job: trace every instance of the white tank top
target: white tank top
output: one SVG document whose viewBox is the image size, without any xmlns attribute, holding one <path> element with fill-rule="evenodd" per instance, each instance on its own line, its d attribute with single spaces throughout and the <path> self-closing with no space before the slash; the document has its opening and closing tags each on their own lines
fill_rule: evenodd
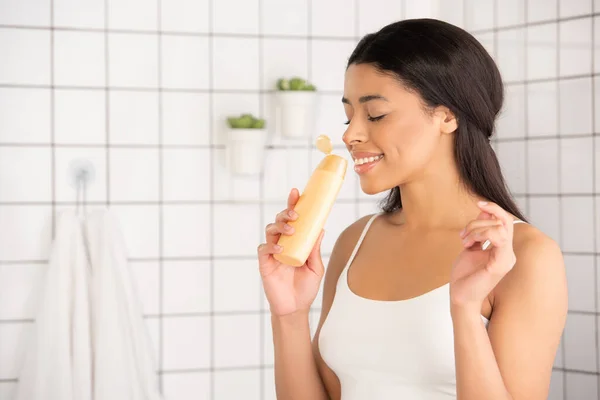
<svg viewBox="0 0 600 400">
<path fill-rule="evenodd" d="M 389 400 L 393 399 L 428 400 L 456 399 L 456 389 L 453 328 L 450 312 L 449 293 L 449 283 L 415 298 L 397 301 L 384 301 L 367 299 L 352 293 L 347 282 L 347 272 L 372 222 L 379 214 L 375 214 L 367 223 L 352 253 L 338 279 L 334 301 L 319 336 L 319 348 L 324 361 L 337 375 L 341 384 L 342 400 Z M 485 326 L 490 322 L 482 316 Z"/>
</svg>

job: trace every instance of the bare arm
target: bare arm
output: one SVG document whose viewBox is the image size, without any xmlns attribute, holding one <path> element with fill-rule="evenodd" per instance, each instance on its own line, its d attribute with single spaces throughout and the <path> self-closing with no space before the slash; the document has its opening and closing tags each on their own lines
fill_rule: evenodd
<svg viewBox="0 0 600 400">
<path fill-rule="evenodd" d="M 517 259 L 515 267 L 500 282 L 494 291 L 493 313 L 487 332 L 478 312 L 453 310 L 458 400 L 466 400 L 486 398 L 492 400 L 540 400 L 547 399 L 553 363 L 565 323 L 567 310 L 567 292 L 563 258 L 560 250 L 554 242 L 538 232 L 529 231 L 526 238 L 514 248 Z"/>
<path fill-rule="evenodd" d="M 275 350 L 275 376 L 277 396 L 278 400 L 339 400 L 341 396 L 341 390 L 338 378 L 335 374 L 325 363 L 321 357 L 318 346 L 318 340 L 321 328 L 331 307 L 335 293 L 335 289 L 338 279 L 368 218 L 368 216 L 357 221 L 341 233 L 333 249 L 325 275 L 324 282 L 322 307 L 320 320 L 313 340 L 311 345 L 308 311 L 300 312 L 280 317 L 272 317 L 273 334 Z"/>
</svg>

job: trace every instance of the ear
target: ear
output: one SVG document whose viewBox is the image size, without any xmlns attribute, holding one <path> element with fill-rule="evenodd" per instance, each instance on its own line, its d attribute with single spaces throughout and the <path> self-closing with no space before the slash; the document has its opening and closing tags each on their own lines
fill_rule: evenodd
<svg viewBox="0 0 600 400">
<path fill-rule="evenodd" d="M 440 123 L 440 131 L 444 134 L 448 134 L 452 133 L 456 131 L 458 127 L 458 122 L 454 114 L 446 107 L 441 106 L 437 108 L 436 113 L 439 119 Z"/>
</svg>

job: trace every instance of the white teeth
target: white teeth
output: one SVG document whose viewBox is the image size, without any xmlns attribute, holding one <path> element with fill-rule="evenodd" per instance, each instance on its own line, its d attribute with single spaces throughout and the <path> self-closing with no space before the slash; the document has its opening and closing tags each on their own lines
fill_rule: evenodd
<svg viewBox="0 0 600 400">
<path fill-rule="evenodd" d="M 356 165 L 360 165 L 371 162 L 377 161 L 384 157 L 382 156 L 384 155 L 380 155 L 378 156 L 374 156 L 366 158 L 355 159 L 354 161 Z"/>
</svg>

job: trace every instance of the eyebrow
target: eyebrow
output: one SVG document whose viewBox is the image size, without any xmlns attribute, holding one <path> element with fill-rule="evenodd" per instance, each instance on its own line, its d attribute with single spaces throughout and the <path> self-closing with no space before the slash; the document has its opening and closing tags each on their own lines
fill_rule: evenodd
<svg viewBox="0 0 600 400">
<path fill-rule="evenodd" d="M 388 101 L 386 98 L 380 95 L 367 95 L 359 98 L 359 103 L 365 103 L 372 100 L 381 100 Z M 343 97 L 342 98 L 342 102 L 347 104 L 351 104 L 349 100 L 347 98 Z"/>
</svg>

